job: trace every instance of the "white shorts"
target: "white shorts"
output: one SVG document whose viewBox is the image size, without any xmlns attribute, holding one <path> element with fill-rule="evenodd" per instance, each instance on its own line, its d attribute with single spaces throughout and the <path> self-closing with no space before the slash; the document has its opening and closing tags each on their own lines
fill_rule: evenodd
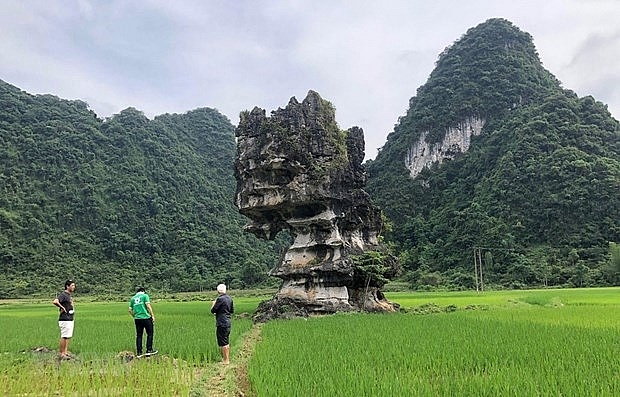
<svg viewBox="0 0 620 397">
<path fill-rule="evenodd" d="M 74 321 L 59 321 L 59 325 L 61 333 L 61 338 L 67 338 L 67 339 L 72 337 L 74 328 Z"/>
</svg>

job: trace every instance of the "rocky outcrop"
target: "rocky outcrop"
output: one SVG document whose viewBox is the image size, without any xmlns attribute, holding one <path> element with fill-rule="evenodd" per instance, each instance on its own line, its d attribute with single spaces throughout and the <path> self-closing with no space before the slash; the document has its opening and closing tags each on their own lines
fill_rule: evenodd
<svg viewBox="0 0 620 397">
<path fill-rule="evenodd" d="M 326 313 L 351 310 L 392 311 L 396 306 L 386 300 L 380 290 L 388 278 L 396 274 L 396 260 L 380 245 L 378 237 L 382 227 L 381 211 L 370 203 L 369 197 L 363 189 L 367 177 L 362 164 L 364 156 L 364 133 L 358 126 L 342 132 L 337 125 L 333 105 L 311 90 L 301 104 L 293 96 L 285 108 L 274 111 L 267 117 L 264 109 L 256 107 L 251 111 L 242 112 L 237 130 L 237 155 L 235 163 L 235 176 L 237 183 L 235 202 L 241 214 L 251 219 L 245 229 L 261 238 L 272 239 L 282 230 L 288 230 L 294 240 L 271 274 L 284 280 L 275 298 L 258 309 L 264 314 L 272 313 L 276 317 L 291 310 L 280 310 L 295 307 L 295 313 Z"/>
<path fill-rule="evenodd" d="M 441 142 L 430 144 L 426 142 L 427 132 L 423 132 L 415 143 L 409 147 L 405 160 L 405 164 L 409 171 L 412 178 L 415 178 L 425 167 L 429 167 L 435 163 L 441 164 L 444 161 L 454 159 L 457 154 L 465 152 L 469 149 L 472 136 L 480 134 L 485 123 L 483 119 L 473 117 L 465 120 L 454 127 L 447 130 L 444 138 Z"/>
</svg>

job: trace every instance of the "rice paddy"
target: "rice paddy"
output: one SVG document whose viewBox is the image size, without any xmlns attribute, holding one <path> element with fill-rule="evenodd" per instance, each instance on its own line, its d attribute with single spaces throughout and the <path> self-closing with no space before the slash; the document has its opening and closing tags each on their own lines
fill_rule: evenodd
<svg viewBox="0 0 620 397">
<path fill-rule="evenodd" d="M 135 345 L 135 331 L 132 318 L 128 314 L 126 302 L 82 302 L 77 298 L 74 336 L 68 347 L 75 359 L 60 362 L 57 355 L 59 335 L 57 321 L 57 310 L 49 303 L 35 303 L 23 301 L 0 304 L 0 327 L 4 336 L 0 339 L 0 380 L 6 396 L 46 396 L 51 395 L 74 396 L 132 396 L 140 394 L 154 396 L 187 396 L 194 392 L 194 385 L 200 381 L 203 373 L 209 365 L 216 365 L 220 359 L 220 352 L 215 340 L 215 326 L 213 316 L 210 312 L 210 301 L 175 302 L 153 301 L 155 316 L 155 347 L 161 353 L 149 358 L 134 359 Z M 243 302 L 239 302 L 242 316 L 235 319 L 231 334 L 231 346 L 241 342 L 241 335 L 250 329 L 252 320 L 243 317 Z"/>
<path fill-rule="evenodd" d="M 56 358 L 58 335 L 54 306 L 24 301 L 0 302 L 0 381 L 9 396 L 85 395 L 102 396 L 158 395 L 165 396 L 207 396 L 214 371 L 228 371 L 234 385 L 217 395 L 238 395 L 240 389 L 248 396 L 620 396 L 620 288 L 597 289 L 424 293 L 390 293 L 387 297 L 401 304 L 405 311 L 394 314 L 346 314 L 271 322 L 263 325 L 250 351 L 242 347 L 253 329 L 249 315 L 262 298 L 237 298 L 234 304 L 241 315 L 234 318 L 231 339 L 232 366 L 221 369 L 209 301 L 153 301 L 156 317 L 155 346 L 161 353 L 149 359 L 125 360 L 121 353 L 134 351 L 134 330 L 124 302 L 77 302 L 75 335 L 68 348 L 77 356 L 74 360 L 58 362 Z"/>
</svg>

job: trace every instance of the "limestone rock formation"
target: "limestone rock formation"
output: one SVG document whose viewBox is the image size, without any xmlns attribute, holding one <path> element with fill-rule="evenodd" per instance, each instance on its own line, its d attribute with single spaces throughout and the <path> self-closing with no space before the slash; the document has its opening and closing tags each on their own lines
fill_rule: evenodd
<svg viewBox="0 0 620 397">
<path fill-rule="evenodd" d="M 405 158 L 405 165 L 409 170 L 411 178 L 415 178 L 425 167 L 429 168 L 432 164 L 436 163 L 440 164 L 444 161 L 454 159 L 457 154 L 466 152 L 469 148 L 471 141 L 471 137 L 480 134 L 486 120 L 475 117 L 471 117 L 463 121 L 456 126 L 447 130 L 445 136 L 442 141 L 434 144 L 430 144 L 426 142 L 427 133 L 423 132 L 415 143 L 409 147 L 408 151 Z"/>
<path fill-rule="evenodd" d="M 284 281 L 273 300 L 264 303 L 258 310 L 268 316 L 277 317 L 289 312 L 298 315 L 354 310 L 393 311 L 396 306 L 385 299 L 380 289 L 397 271 L 396 261 L 380 243 L 378 237 L 382 228 L 381 210 L 371 204 L 369 197 L 363 189 L 367 177 L 362 164 L 364 156 L 364 132 L 356 126 L 342 132 L 337 125 L 333 105 L 311 90 L 301 104 L 293 97 L 284 109 L 280 108 L 267 117 L 264 109 L 256 107 L 251 111 L 242 112 L 237 130 L 237 155 L 235 163 L 235 176 L 237 183 L 235 202 L 241 213 L 251 220 L 245 229 L 262 238 L 273 239 L 281 230 L 288 230 L 294 241 L 271 273 Z"/>
</svg>

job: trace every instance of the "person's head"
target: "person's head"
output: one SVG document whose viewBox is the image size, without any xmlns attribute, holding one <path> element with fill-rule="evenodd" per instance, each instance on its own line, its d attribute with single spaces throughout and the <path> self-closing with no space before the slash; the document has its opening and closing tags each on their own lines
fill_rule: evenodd
<svg viewBox="0 0 620 397">
<path fill-rule="evenodd" d="M 64 286 L 66 291 L 73 292 L 75 289 L 76 285 L 74 281 L 70 279 L 68 279 L 67 281 L 66 279 Z"/>
<path fill-rule="evenodd" d="M 137 292 L 145 292 L 145 288 L 143 287 L 138 287 L 137 290 Z"/>
<path fill-rule="evenodd" d="M 219 284 L 217 287 L 217 292 L 220 294 L 225 294 L 227 289 L 225 284 Z"/>
</svg>

